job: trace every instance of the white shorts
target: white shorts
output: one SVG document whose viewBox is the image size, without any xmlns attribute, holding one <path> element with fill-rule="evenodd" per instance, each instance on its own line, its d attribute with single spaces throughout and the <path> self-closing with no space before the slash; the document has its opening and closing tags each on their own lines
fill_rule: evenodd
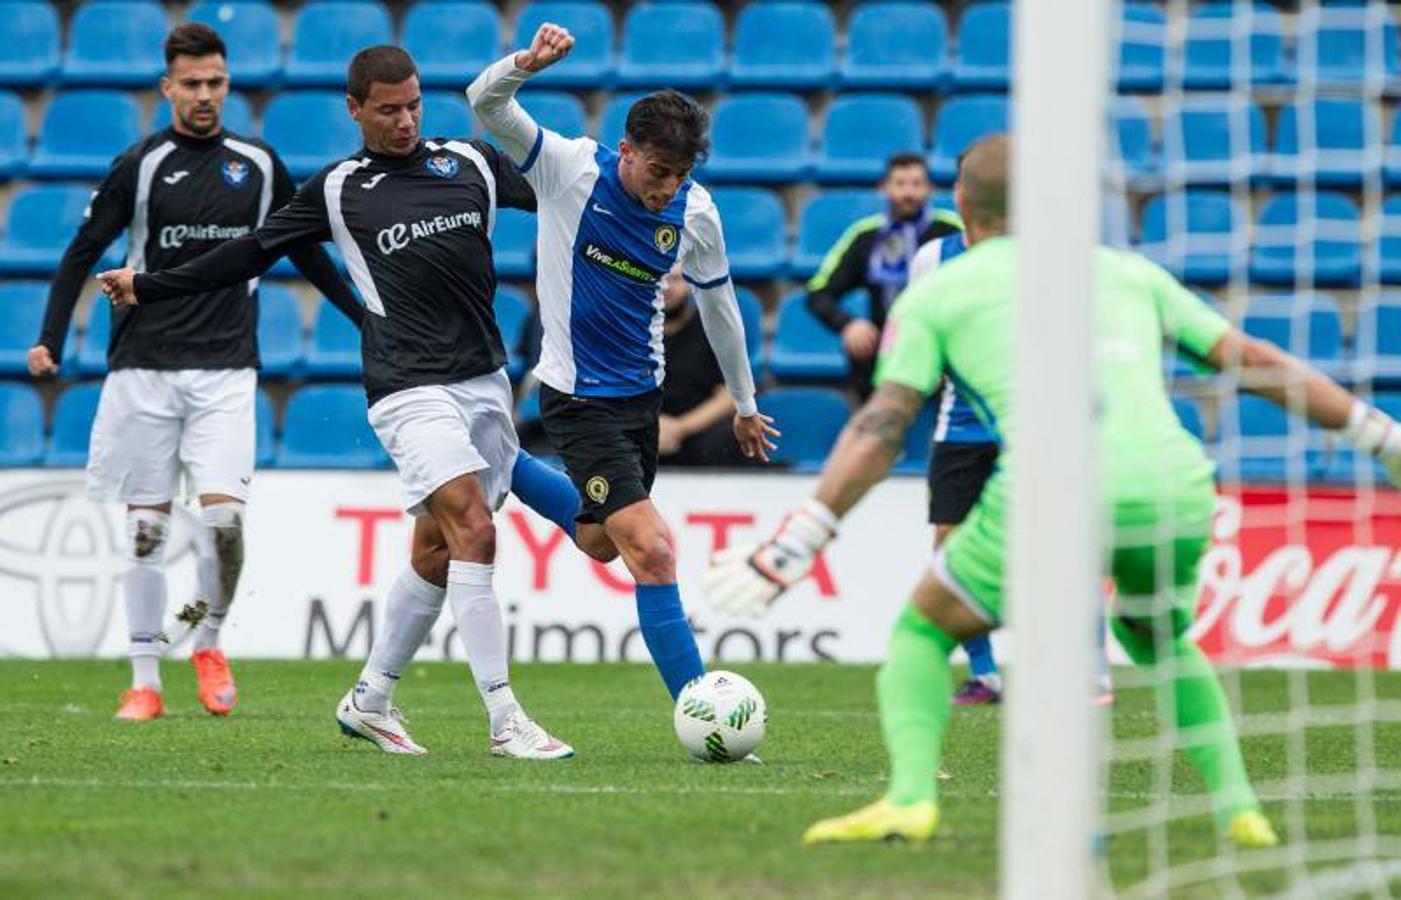
<svg viewBox="0 0 1401 900">
<path fill-rule="evenodd" d="M 405 490 L 407 511 L 414 516 L 428 515 L 423 502 L 442 485 L 465 474 L 476 474 L 482 483 L 488 504 L 495 510 L 504 502 L 511 485 L 511 474 L 519 449 L 512 413 L 512 390 L 504 369 L 461 382 L 404 389 L 381 399 L 369 408 L 369 421 L 396 466 Z"/>
<path fill-rule="evenodd" d="M 155 505 L 175 500 L 182 466 L 189 472 L 191 486 L 196 494 L 225 494 L 246 501 L 254 469 L 256 434 L 255 405 L 257 374 L 253 368 L 233 369 L 119 369 L 106 376 L 91 433 L 87 469 L 87 486 L 90 497 L 136 505 Z"/>
</svg>

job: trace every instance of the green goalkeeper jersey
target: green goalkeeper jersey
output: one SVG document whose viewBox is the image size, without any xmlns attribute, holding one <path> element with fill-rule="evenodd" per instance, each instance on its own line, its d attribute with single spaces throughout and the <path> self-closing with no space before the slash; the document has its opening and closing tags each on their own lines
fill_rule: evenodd
<svg viewBox="0 0 1401 900">
<path fill-rule="evenodd" d="M 1151 508 L 1211 484 L 1215 468 L 1196 439 L 1181 424 L 1172 407 L 1163 375 L 1164 340 L 1170 339 L 1189 352 L 1203 358 L 1228 330 L 1230 323 L 1161 268 L 1138 254 L 1102 247 L 1096 250 L 1096 326 L 1099 367 L 1102 497 L 1121 512 L 1142 503 Z M 876 372 L 876 383 L 894 382 L 929 394 L 946 373 L 971 400 L 977 411 L 1001 435 L 1004 456 L 998 481 L 1005 479 L 1007 456 L 1016 446 L 1016 418 L 1013 406 L 1015 299 L 1017 283 L 1015 238 L 999 237 L 986 240 L 907 287 L 896 300 L 888 320 Z"/>
</svg>

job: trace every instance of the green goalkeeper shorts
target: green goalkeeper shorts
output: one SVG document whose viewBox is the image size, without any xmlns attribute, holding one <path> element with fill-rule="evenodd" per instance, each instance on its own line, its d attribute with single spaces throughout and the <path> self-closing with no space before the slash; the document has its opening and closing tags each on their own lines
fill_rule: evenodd
<svg viewBox="0 0 1401 900">
<path fill-rule="evenodd" d="M 1173 496 L 1157 503 L 1119 501 L 1112 505 L 1113 535 L 1105 556 L 1105 569 L 1114 579 L 1124 615 L 1149 615 L 1167 605 L 1189 605 L 1194 601 L 1198 564 L 1209 543 L 1210 525 L 1215 503 L 1214 486 L 1208 481 L 1178 489 Z M 953 531 L 943 549 L 943 564 L 958 586 L 987 614 L 1000 622 L 1004 616 L 1004 564 L 1008 533 L 1006 477 L 1000 471 L 990 479 L 968 517 Z"/>
</svg>

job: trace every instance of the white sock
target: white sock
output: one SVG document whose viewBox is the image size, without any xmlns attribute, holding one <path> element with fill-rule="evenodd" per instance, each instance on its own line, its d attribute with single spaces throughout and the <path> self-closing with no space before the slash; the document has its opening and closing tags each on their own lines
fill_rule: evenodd
<svg viewBox="0 0 1401 900">
<path fill-rule="evenodd" d="M 219 646 L 220 630 L 235 594 L 243 563 L 244 552 L 242 527 L 245 505 L 240 502 L 225 502 L 202 507 L 201 516 L 206 540 L 199 541 L 200 556 L 197 567 L 200 594 L 209 604 L 208 612 L 196 630 L 194 641 L 195 650 L 215 648 Z"/>
<path fill-rule="evenodd" d="M 132 687 L 148 686 L 158 691 L 162 690 L 159 667 L 163 649 L 159 638 L 166 602 L 165 556 L 169 525 L 169 514 L 155 510 L 139 509 L 127 512 L 129 568 L 123 577 L 124 596 L 127 612 L 130 644 L 129 651 L 133 672 Z"/>
<path fill-rule="evenodd" d="M 520 708 L 510 686 L 504 620 L 501 608 L 492 588 L 494 565 L 452 560 L 449 565 L 447 596 L 473 676 L 489 715 L 492 733 L 499 734 L 507 717 Z"/>
<path fill-rule="evenodd" d="M 360 710 L 384 713 L 392 706 L 393 693 L 402 673 L 418 651 L 440 615 L 447 590 L 427 582 L 410 565 L 405 568 L 389 591 L 383 631 L 377 638 L 355 689 L 354 702 Z"/>
</svg>

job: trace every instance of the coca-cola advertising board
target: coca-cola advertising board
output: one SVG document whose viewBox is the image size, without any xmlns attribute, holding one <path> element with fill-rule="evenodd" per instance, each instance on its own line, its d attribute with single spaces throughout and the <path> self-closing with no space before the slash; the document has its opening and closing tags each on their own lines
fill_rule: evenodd
<svg viewBox="0 0 1401 900">
<path fill-rule="evenodd" d="M 1209 654 L 1228 665 L 1401 666 L 1401 629 L 1395 628 L 1401 598 L 1401 500 L 1394 492 L 1248 490 L 1222 492 L 1214 544 L 1203 564 L 1197 637 Z M 786 512 L 811 494 L 816 480 L 810 476 L 661 473 L 654 498 L 675 534 L 684 597 L 705 656 L 718 660 L 876 662 L 883 657 L 891 625 L 929 562 L 931 542 L 923 479 L 898 477 L 881 485 L 853 512 L 808 579 L 758 622 L 720 617 L 707 607 L 697 588 L 706 562 L 716 549 L 768 535 Z M 411 528 L 393 473 L 259 472 L 248 507 L 246 565 L 236 601 L 225 625 L 225 646 L 234 656 L 284 658 L 363 657 L 381 620 L 385 595 L 406 560 Z M 0 656 L 119 656 L 126 644 L 120 585 L 125 556 L 122 508 L 91 503 L 83 493 L 81 472 L 69 470 L 0 471 Z M 631 580 L 619 562 L 604 567 L 581 556 L 558 529 L 511 499 L 498 514 L 497 591 L 503 602 L 513 657 L 525 661 L 644 661 L 647 653 L 636 630 Z M 195 596 L 195 516 L 177 507 L 168 557 L 171 611 Z M 442 616 L 419 658 L 462 659 L 449 615 Z M 1007 643 L 999 632 L 994 643 L 1004 656 Z"/>
</svg>

